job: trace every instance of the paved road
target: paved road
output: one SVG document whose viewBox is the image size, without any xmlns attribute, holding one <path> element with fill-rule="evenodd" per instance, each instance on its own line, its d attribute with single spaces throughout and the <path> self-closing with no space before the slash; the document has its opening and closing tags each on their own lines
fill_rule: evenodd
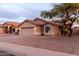
<svg viewBox="0 0 79 59">
<path fill-rule="evenodd" d="M 1 50 L 0 51 L 0 56 L 15 56 L 12 54 L 8 53 Z"/>
<path fill-rule="evenodd" d="M 0 55 L 6 56 L 4 55 L 9 56 L 7 55 L 12 56 L 14 55 L 19 56 L 75 56 L 75 55 L 61 52 L 53 51 L 45 49 L 37 48 L 26 46 L 15 44 L 4 42 L 0 42 L 0 49 L 2 50 L 1 53 L 0 51 Z M 4 51 L 6 51 L 4 52 L 3 53 L 2 51 Z M 9 52 L 7 53 L 5 53 L 6 52 Z M 8 53 L 10 53 L 9 55 Z"/>
</svg>

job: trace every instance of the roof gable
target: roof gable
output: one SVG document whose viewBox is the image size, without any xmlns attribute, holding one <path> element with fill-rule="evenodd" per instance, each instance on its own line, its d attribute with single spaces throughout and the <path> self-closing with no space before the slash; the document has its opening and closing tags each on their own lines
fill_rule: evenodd
<svg viewBox="0 0 79 59">
<path fill-rule="evenodd" d="M 44 20 L 39 18 L 35 18 L 33 21 L 36 23 L 34 24 L 43 25 L 48 21 L 46 21 Z"/>
<path fill-rule="evenodd" d="M 26 20 L 24 21 L 20 24 L 19 25 L 19 26 L 23 26 L 21 25 L 27 22 L 34 25 L 36 24 L 31 20 Z"/>
</svg>

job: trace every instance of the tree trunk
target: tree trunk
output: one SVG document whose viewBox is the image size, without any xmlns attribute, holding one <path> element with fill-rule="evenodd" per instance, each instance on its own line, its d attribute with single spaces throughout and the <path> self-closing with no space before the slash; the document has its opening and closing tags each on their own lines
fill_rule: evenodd
<svg viewBox="0 0 79 59">
<path fill-rule="evenodd" d="M 72 29 L 70 27 L 69 33 L 69 37 L 73 36 L 72 35 Z"/>
<path fill-rule="evenodd" d="M 70 23 L 69 25 L 68 23 L 68 28 L 67 28 L 69 32 L 68 36 L 71 37 L 72 35 L 72 30 L 71 26 L 72 28 L 72 23 Z"/>
</svg>

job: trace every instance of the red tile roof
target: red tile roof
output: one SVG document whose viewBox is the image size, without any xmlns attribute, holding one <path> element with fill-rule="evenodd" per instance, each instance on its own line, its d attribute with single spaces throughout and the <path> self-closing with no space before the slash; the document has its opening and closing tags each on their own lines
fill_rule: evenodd
<svg viewBox="0 0 79 59">
<path fill-rule="evenodd" d="M 34 19 L 34 21 L 35 21 L 39 20 L 45 23 L 41 24 L 40 22 L 37 22 L 35 23 L 39 25 L 50 24 L 58 26 L 61 26 L 61 24 L 57 22 L 58 23 L 56 23 L 52 21 L 48 21 L 38 18 Z"/>
<path fill-rule="evenodd" d="M 61 26 L 61 24 L 50 21 L 47 21 L 40 18 L 36 18 L 33 20 L 28 20 L 28 19 L 22 22 L 19 26 L 20 26 L 25 22 L 29 22 L 35 25 L 42 25 L 49 24 L 57 26 Z M 39 21 L 40 21 L 40 22 L 39 23 Z"/>
<path fill-rule="evenodd" d="M 13 22 L 9 21 L 7 22 L 6 22 L 2 25 L 7 24 L 12 25 L 17 27 L 20 23 L 16 22 Z"/>
</svg>

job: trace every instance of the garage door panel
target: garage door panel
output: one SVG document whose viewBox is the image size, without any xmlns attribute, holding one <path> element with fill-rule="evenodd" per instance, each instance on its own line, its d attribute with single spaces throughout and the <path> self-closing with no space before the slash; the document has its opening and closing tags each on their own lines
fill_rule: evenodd
<svg viewBox="0 0 79 59">
<path fill-rule="evenodd" d="M 31 27 L 27 28 L 22 28 L 21 33 L 23 35 L 33 35 L 33 28 L 29 28 Z"/>
<path fill-rule="evenodd" d="M 33 29 L 35 27 L 22 27 L 22 29 Z"/>
</svg>

